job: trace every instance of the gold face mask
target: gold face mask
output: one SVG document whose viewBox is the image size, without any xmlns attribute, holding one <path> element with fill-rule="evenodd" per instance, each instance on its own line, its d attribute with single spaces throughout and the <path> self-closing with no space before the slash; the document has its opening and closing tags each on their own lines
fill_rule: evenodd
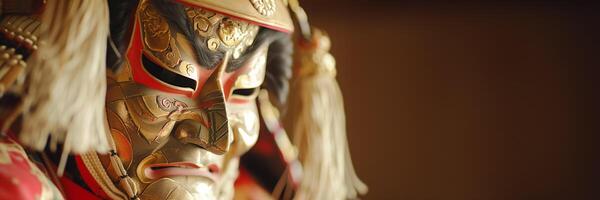
<svg viewBox="0 0 600 200">
<path fill-rule="evenodd" d="M 255 144 L 258 137 L 259 119 L 256 104 L 257 89 L 264 81 L 267 49 L 266 45 L 253 44 L 259 28 L 255 25 L 202 9 L 183 6 L 186 20 L 195 39 L 190 40 L 184 31 L 175 27 L 149 1 L 141 1 L 137 11 L 130 46 L 126 54 L 127 59 L 121 72 L 108 75 L 109 84 L 107 98 L 107 117 L 118 155 L 128 175 L 132 178 L 139 189 L 138 196 L 142 199 L 210 199 L 219 194 L 223 187 L 231 187 L 237 170 L 237 158 Z M 119 179 L 114 167 L 102 157 L 104 167 L 115 183 Z M 215 56 L 219 58 L 209 67 L 202 58 Z"/>
</svg>

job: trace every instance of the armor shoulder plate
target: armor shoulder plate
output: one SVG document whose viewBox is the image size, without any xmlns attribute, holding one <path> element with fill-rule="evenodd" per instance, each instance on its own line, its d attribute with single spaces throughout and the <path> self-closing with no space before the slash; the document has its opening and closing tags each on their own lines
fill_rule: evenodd
<svg viewBox="0 0 600 200">
<path fill-rule="evenodd" d="M 30 15 L 4 15 L 0 21 L 0 96 L 9 91 L 18 93 L 20 92 L 19 85 L 22 85 L 27 58 L 38 48 L 38 34 L 40 27 L 40 22 L 37 17 Z"/>
</svg>

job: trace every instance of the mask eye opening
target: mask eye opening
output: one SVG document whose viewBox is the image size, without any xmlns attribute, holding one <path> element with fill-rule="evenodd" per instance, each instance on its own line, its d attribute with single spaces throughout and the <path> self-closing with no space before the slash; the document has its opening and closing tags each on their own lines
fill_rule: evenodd
<svg viewBox="0 0 600 200">
<path fill-rule="evenodd" d="M 258 88 L 239 88 L 241 89 L 237 89 L 233 90 L 232 94 L 237 96 L 246 97 L 250 97 L 255 96 L 258 90 Z"/>
<path fill-rule="evenodd" d="M 189 88 L 196 91 L 196 81 L 192 79 L 176 73 L 162 67 L 152 61 L 144 55 L 142 55 L 142 65 L 145 70 L 152 76 L 160 81 L 173 86 L 184 88 Z"/>
</svg>

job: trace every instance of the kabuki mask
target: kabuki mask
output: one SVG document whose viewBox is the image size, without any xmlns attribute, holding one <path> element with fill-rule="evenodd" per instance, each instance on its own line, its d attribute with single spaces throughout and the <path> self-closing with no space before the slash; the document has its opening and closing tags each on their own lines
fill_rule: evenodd
<svg viewBox="0 0 600 200">
<path fill-rule="evenodd" d="M 229 199 L 236 198 L 265 199 L 353 199 L 367 190 L 352 168 L 346 134 L 343 101 L 336 79 L 335 59 L 329 53 L 330 41 L 326 34 L 308 25 L 307 16 L 296 0 L 73 0 L 69 1 L 38 1 L 34 10 L 16 12 L 8 8 L 18 4 L 9 2 L 1 8 L 0 33 L 0 51 L 8 55 L 1 58 L 0 91 L 0 119 L 2 131 L 14 131 L 19 144 L 30 147 L 41 160 L 47 174 L 64 196 L 70 199 L 80 199 L 87 195 L 105 199 Z"/>
<path fill-rule="evenodd" d="M 233 18 L 199 7 L 175 3 L 159 3 L 143 0 L 138 6 L 135 16 L 130 45 L 126 53 L 126 60 L 121 71 L 108 77 L 107 100 L 107 114 L 109 127 L 116 147 L 116 155 L 120 158 L 127 173 L 139 187 L 139 198 L 144 199 L 200 199 L 213 198 L 222 190 L 223 184 L 232 184 L 234 179 L 237 168 L 237 158 L 253 146 L 258 137 L 259 119 L 256 102 L 258 91 L 264 80 L 269 38 L 258 38 L 260 26 L 239 19 Z M 118 174 L 109 172 L 112 179 L 119 180 Z M 111 170 L 110 162 L 105 158 L 104 166 Z M 235 170 L 224 170 L 224 168 L 235 168 Z M 169 18 L 164 16 L 177 16 Z"/>
</svg>

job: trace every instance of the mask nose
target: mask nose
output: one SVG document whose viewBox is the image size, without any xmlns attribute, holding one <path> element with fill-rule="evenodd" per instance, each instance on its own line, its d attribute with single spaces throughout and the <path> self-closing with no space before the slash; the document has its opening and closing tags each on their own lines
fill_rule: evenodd
<svg viewBox="0 0 600 200">
<path fill-rule="evenodd" d="M 222 77 L 228 62 L 229 54 L 228 52 L 223 60 L 211 75 L 202 88 L 200 93 L 196 99 L 198 106 L 201 110 L 205 123 L 202 123 L 197 120 L 186 120 L 179 122 L 175 131 L 175 137 L 184 143 L 188 143 L 196 145 L 216 154 L 223 154 L 228 151 L 232 139 L 232 135 L 227 115 L 227 108 L 225 102 L 225 94 L 224 94 Z"/>
</svg>

